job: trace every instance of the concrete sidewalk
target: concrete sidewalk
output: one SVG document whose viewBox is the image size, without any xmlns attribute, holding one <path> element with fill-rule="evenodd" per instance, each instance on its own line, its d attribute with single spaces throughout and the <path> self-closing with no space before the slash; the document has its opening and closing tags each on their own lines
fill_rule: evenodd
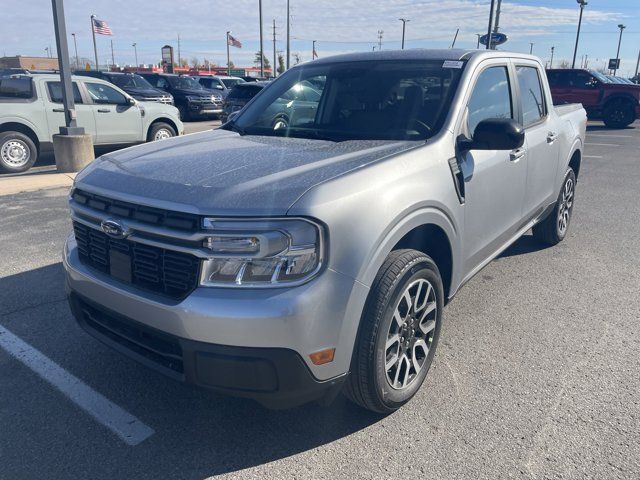
<svg viewBox="0 0 640 480">
<path fill-rule="evenodd" d="M 36 191 L 38 190 L 65 187 L 71 187 L 73 183 L 76 173 L 59 173 L 54 169 L 44 171 L 24 174 L 6 175 L 0 176 L 0 196 L 10 195 L 22 192 Z"/>
</svg>

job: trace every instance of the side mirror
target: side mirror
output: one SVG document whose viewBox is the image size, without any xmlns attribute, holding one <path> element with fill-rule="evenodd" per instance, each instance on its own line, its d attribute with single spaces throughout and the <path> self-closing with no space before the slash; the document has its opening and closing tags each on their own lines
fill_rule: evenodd
<svg viewBox="0 0 640 480">
<path fill-rule="evenodd" d="M 223 90 L 224 89 L 223 86 L 222 86 L 218 84 L 218 85 L 215 86 L 215 88 L 219 90 Z"/>
<path fill-rule="evenodd" d="M 519 123 L 512 119 L 496 118 L 490 118 L 482 121 L 477 125 L 473 135 L 473 139 L 468 139 L 463 137 L 458 139 L 458 146 L 461 151 L 475 150 L 513 150 L 522 147 L 525 139 L 524 128 Z"/>
<path fill-rule="evenodd" d="M 238 115 L 240 111 L 238 110 L 231 113 L 227 116 L 227 120 L 228 122 L 233 120 Z"/>
<path fill-rule="evenodd" d="M 589 88 L 595 88 L 598 86 L 598 82 L 597 79 L 593 78 L 586 83 L 586 86 Z"/>
<path fill-rule="evenodd" d="M 134 98 L 128 97 L 127 98 L 126 104 L 130 106 L 132 106 L 136 105 L 136 100 Z"/>
</svg>

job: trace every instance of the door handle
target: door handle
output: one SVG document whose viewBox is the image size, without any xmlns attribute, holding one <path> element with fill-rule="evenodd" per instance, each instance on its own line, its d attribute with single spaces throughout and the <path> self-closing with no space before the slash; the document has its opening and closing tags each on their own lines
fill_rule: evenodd
<svg viewBox="0 0 640 480">
<path fill-rule="evenodd" d="M 526 151 L 524 148 L 520 148 L 510 152 L 510 160 L 514 162 L 518 161 L 520 159 L 525 156 Z"/>
<path fill-rule="evenodd" d="M 98 109 L 97 111 L 100 113 L 108 113 L 112 110 L 108 109 Z"/>
<path fill-rule="evenodd" d="M 550 143 L 552 143 L 557 139 L 558 135 L 554 132 L 548 132 L 547 138 L 547 142 Z"/>
<path fill-rule="evenodd" d="M 58 113 L 64 113 L 64 109 L 62 108 L 55 108 L 51 111 Z"/>
</svg>

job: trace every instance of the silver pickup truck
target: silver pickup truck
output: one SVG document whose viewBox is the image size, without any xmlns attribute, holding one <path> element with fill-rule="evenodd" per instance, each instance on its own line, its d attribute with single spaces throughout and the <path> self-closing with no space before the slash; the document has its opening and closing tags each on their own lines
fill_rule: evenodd
<svg viewBox="0 0 640 480">
<path fill-rule="evenodd" d="M 59 133 L 59 127 L 65 123 L 59 74 L 30 74 L 0 78 L 0 172 L 16 173 L 28 170 L 36 161 L 40 153 L 52 148 L 52 135 Z M 94 145 L 124 145 L 169 138 L 183 133 L 183 125 L 180 120 L 177 109 L 172 106 L 154 102 L 138 102 L 116 86 L 100 79 L 80 76 L 73 76 L 73 85 L 78 125 L 85 128 L 85 132 L 92 135 Z"/>
<path fill-rule="evenodd" d="M 377 412 L 392 412 L 413 398 L 423 382 L 434 358 L 446 304 L 464 283 L 529 229 L 540 242 L 556 244 L 567 235 L 584 146 L 586 114 L 579 104 L 554 108 L 541 60 L 518 53 L 452 50 L 393 51 L 342 55 L 294 66 L 250 101 L 240 114 L 219 129 L 103 155 L 78 175 L 70 196 L 74 231 L 63 250 L 67 289 L 73 314 L 84 329 L 115 349 L 174 378 L 233 395 L 249 397 L 276 409 L 315 400 L 330 402 L 340 390 L 359 405 Z M 319 94 L 314 102 L 302 95 L 311 88 Z"/>
</svg>

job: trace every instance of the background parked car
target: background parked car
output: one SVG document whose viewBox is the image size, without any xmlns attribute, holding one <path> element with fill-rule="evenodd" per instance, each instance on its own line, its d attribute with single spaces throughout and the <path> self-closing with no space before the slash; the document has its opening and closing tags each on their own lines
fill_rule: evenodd
<svg viewBox="0 0 640 480">
<path fill-rule="evenodd" d="M 205 88 L 196 81 L 191 76 L 159 73 L 145 73 L 139 74 L 153 86 L 169 93 L 173 96 L 175 106 L 180 111 L 180 120 L 187 120 L 199 117 L 215 116 L 222 113 L 222 108 L 223 98 L 221 94 L 215 91 Z"/>
<path fill-rule="evenodd" d="M 40 153 L 52 148 L 52 135 L 59 133 L 59 127 L 65 124 L 60 78 L 58 74 L 29 74 L 0 79 L 0 171 L 12 173 L 26 171 L 35 163 Z M 183 127 L 175 107 L 157 102 L 138 102 L 116 86 L 100 79 L 83 76 L 73 76 L 73 92 L 78 125 L 84 128 L 86 133 L 91 135 L 94 145 L 125 145 L 169 138 L 183 133 Z"/>
<path fill-rule="evenodd" d="M 226 98 L 230 90 L 236 85 L 244 82 L 243 78 L 226 76 L 195 76 L 194 78 L 204 87 L 210 89 L 215 90 L 220 92 L 223 98 Z"/>
<path fill-rule="evenodd" d="M 233 87 L 225 99 L 223 107 L 223 112 L 220 117 L 220 118 L 223 123 L 228 120 L 229 115 L 240 110 L 268 84 L 268 82 L 243 82 L 245 83 L 240 83 Z"/>
<path fill-rule="evenodd" d="M 614 128 L 623 128 L 634 122 L 640 115 L 640 86 L 631 84 L 617 83 L 612 82 L 607 76 L 593 70 L 579 69 L 548 69 L 547 75 L 555 104 L 576 103 L 581 103 L 587 112 L 589 118 L 603 120 L 607 126 Z"/>
<path fill-rule="evenodd" d="M 165 91 L 155 88 L 141 76 L 137 74 L 130 73 L 93 71 L 79 70 L 74 72 L 75 75 L 86 76 L 103 79 L 117 86 L 137 100 L 144 101 L 155 101 L 172 105 L 174 104 L 174 100 L 172 96 Z"/>
</svg>

